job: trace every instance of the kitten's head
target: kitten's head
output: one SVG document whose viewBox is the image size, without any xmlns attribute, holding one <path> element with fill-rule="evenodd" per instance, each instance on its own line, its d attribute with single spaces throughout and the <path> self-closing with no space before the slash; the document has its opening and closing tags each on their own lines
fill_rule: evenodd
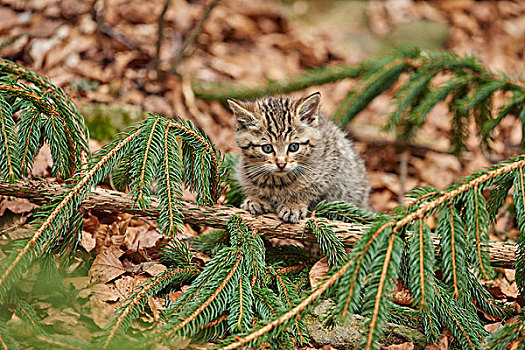
<svg viewBox="0 0 525 350">
<path fill-rule="evenodd" d="M 236 141 L 242 151 L 246 176 L 254 178 L 267 175 L 286 176 L 293 174 L 297 177 L 303 174 L 308 168 L 308 161 L 319 139 L 318 122 L 318 116 L 321 93 L 317 92 L 307 97 L 297 100 L 285 97 L 271 98 L 265 98 L 255 101 L 239 101 L 232 99 L 228 99 L 228 103 L 236 119 Z"/>
</svg>

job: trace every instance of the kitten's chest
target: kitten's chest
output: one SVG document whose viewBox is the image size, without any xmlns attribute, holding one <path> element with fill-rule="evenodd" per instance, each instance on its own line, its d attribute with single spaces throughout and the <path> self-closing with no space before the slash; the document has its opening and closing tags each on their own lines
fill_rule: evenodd
<svg viewBox="0 0 525 350">
<path fill-rule="evenodd" d="M 312 192 L 322 191 L 320 184 L 323 183 L 315 176 L 309 176 L 308 178 L 302 177 L 289 182 L 284 179 L 275 178 L 270 180 L 265 183 L 253 184 L 252 190 L 256 192 L 252 194 L 257 197 L 262 198 L 270 202 L 275 206 L 280 204 L 293 198 L 296 200 L 302 196 L 302 194 L 308 194 L 308 198 Z"/>
</svg>

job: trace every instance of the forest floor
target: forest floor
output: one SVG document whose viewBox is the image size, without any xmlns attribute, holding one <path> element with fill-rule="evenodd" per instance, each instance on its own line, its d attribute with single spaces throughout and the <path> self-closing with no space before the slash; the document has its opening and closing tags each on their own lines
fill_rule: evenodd
<svg viewBox="0 0 525 350">
<path fill-rule="evenodd" d="M 180 49 L 207 7 L 204 1 L 172 0 L 165 14 L 163 35 L 157 55 L 158 22 L 165 0 L 113 0 L 100 1 L 52 0 L 4 0 L 0 6 L 0 57 L 12 60 L 49 77 L 54 84 L 63 88 L 84 115 L 93 138 L 90 145 L 94 151 L 125 124 L 142 117 L 148 112 L 182 116 L 193 121 L 207 133 L 221 152 L 235 151 L 232 115 L 221 102 L 198 99 L 192 87 L 192 79 L 252 86 L 269 79 L 276 80 L 299 74 L 307 69 L 342 63 L 352 64 L 383 55 L 404 44 L 415 44 L 425 49 L 446 49 L 462 55 L 474 54 L 490 70 L 520 77 L 525 70 L 525 1 L 452 1 L 428 2 L 401 0 L 388 2 L 372 1 L 260 1 L 220 0 L 194 42 L 183 53 Z M 450 120 L 446 104 L 439 104 L 429 116 L 426 124 L 409 145 L 400 146 L 393 135 L 381 131 L 391 107 L 392 90 L 378 98 L 349 125 L 348 131 L 366 162 L 372 189 L 371 200 L 374 210 L 387 211 L 403 203 L 403 194 L 417 186 L 430 185 L 442 190 L 460 177 L 519 154 L 522 135 L 520 122 L 514 117 L 507 117 L 497 129 L 491 152 L 484 152 L 475 133 L 466 140 L 467 150 L 458 157 L 450 153 Z M 84 254 L 70 267 L 70 272 L 90 271 L 67 279 L 83 302 L 59 308 L 43 297 L 40 312 L 44 323 L 87 339 L 96 335 L 95 327 L 103 328 L 118 305 L 132 288 L 166 267 L 152 259 L 165 239 L 151 222 L 126 215 L 86 214 L 81 244 Z M 26 201 L 0 197 L 0 227 L 22 226 L 9 233 L 9 240 L 0 236 L 0 246 L 10 240 L 24 237 L 23 225 L 34 205 Z M 330 116 L 356 82 L 350 79 L 307 89 L 302 95 L 318 91 L 322 93 L 322 111 Z M 500 269 L 501 275 L 487 286 L 492 294 L 511 304 L 524 306 L 514 282 L 513 270 Z M 491 240 L 515 240 L 518 231 L 512 216 L 504 213 L 491 230 Z M 157 322 L 166 301 L 162 298 L 151 298 L 148 312 L 132 325 L 135 330 L 147 329 Z M 50 177 L 50 152 L 44 148 L 39 155 L 33 171 L 33 177 Z M 199 230 L 187 226 L 183 236 L 197 235 Z M 89 254 L 96 257 L 92 265 L 85 265 Z M 446 333 L 439 349 L 448 349 Z M 174 74 L 169 73 L 172 63 L 179 57 L 180 61 L 174 68 Z M 495 108 L 502 102 L 503 95 L 495 97 Z M 175 299 L 181 292 L 175 292 L 165 297 Z M 502 323 L 495 319 L 490 332 Z M 204 265 L 210 258 L 198 255 Z M 14 312 L 11 321 L 17 321 Z"/>
</svg>

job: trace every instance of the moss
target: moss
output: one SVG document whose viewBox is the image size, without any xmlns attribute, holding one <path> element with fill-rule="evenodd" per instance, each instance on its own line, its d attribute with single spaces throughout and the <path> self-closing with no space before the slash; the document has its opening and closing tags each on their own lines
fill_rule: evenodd
<svg viewBox="0 0 525 350">
<path fill-rule="evenodd" d="M 91 138 L 101 141 L 111 140 L 116 134 L 123 131 L 132 124 L 142 120 L 147 116 L 146 112 L 138 107 L 130 105 L 116 105 L 94 104 L 85 104 L 80 107 L 80 113 L 84 116 L 85 122 L 90 132 Z"/>
<path fill-rule="evenodd" d="M 359 315 L 354 315 L 343 322 L 330 328 L 326 326 L 324 322 L 325 318 L 333 304 L 332 300 L 324 300 L 308 314 L 304 316 L 304 321 L 311 339 L 312 344 L 319 347 L 330 345 L 338 349 L 360 349 L 359 343 L 362 339 L 365 326 L 365 319 Z M 414 349 L 424 349 L 426 345 L 426 338 L 420 331 L 404 326 L 398 325 L 391 323 L 387 323 L 382 344 L 385 346 L 407 342 L 412 342 L 414 345 Z"/>
</svg>

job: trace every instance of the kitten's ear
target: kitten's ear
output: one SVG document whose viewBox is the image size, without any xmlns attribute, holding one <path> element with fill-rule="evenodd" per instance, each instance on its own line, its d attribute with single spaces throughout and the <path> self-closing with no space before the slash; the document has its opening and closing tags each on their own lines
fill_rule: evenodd
<svg viewBox="0 0 525 350">
<path fill-rule="evenodd" d="M 252 129 L 257 127 L 257 119 L 254 114 L 250 109 L 252 102 L 242 102 L 228 97 L 227 101 L 231 111 L 232 111 L 235 116 L 238 127 L 243 128 L 248 128 Z"/>
<path fill-rule="evenodd" d="M 317 125 L 319 109 L 321 96 L 319 92 L 316 92 L 303 99 L 299 100 L 296 108 L 296 112 L 302 122 L 311 125 Z"/>
</svg>

